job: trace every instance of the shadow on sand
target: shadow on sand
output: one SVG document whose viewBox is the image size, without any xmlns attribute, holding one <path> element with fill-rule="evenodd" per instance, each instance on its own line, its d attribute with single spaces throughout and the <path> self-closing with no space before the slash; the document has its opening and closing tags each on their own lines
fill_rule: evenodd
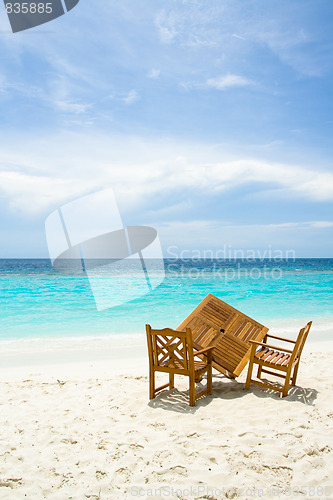
<svg viewBox="0 0 333 500">
<path fill-rule="evenodd" d="M 193 408 L 189 406 L 189 390 L 180 391 L 176 388 L 169 390 L 164 390 L 157 394 L 155 398 L 149 401 L 148 405 L 152 408 L 158 408 L 170 411 L 187 414 L 193 414 L 200 408 L 208 405 L 216 398 L 227 400 L 244 397 L 251 393 L 260 398 L 284 399 L 286 401 L 295 401 L 312 406 L 317 398 L 318 391 L 312 388 L 304 388 L 296 386 L 290 388 L 287 397 L 282 398 L 280 393 L 268 388 L 258 388 L 253 383 L 248 391 L 244 390 L 245 384 L 234 379 L 229 379 L 221 374 L 213 374 L 213 394 L 200 397 Z M 200 384 L 196 384 L 196 393 L 205 388 L 206 380 L 205 377 Z M 282 387 L 278 382 L 274 385 Z"/>
</svg>

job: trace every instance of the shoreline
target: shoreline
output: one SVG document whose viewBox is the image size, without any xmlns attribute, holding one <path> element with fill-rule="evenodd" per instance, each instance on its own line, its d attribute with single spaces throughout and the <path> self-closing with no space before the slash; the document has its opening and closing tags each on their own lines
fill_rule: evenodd
<svg viewBox="0 0 333 500">
<path fill-rule="evenodd" d="M 0 340 L 1 359 L 0 368 L 0 378 L 4 379 L 11 378 L 19 379 L 28 376 L 32 373 L 38 373 L 42 375 L 52 374 L 85 377 L 89 374 L 93 376 L 108 376 L 120 373 L 124 375 L 128 373 L 148 374 L 148 357 L 146 339 L 144 334 L 110 335 L 103 337 L 83 337 L 61 338 L 38 339 Z M 331 335 L 329 340 L 310 341 L 310 335 L 303 349 L 302 358 L 312 353 L 325 354 L 333 353 L 333 340 Z M 281 330 L 276 331 L 272 328 L 272 334 L 281 333 Z M 247 371 L 246 367 L 243 372 Z"/>
<path fill-rule="evenodd" d="M 298 316 L 271 317 L 268 319 L 263 316 L 256 316 L 255 320 L 268 327 L 270 332 L 276 334 L 292 338 L 298 334 L 299 329 L 305 325 L 310 319 L 313 322 L 307 342 L 326 341 L 333 340 L 333 314 L 325 317 L 321 316 L 316 317 L 310 314 L 309 316 Z M 118 339 L 129 340 L 145 337 L 145 324 L 142 324 L 142 328 L 127 332 L 121 331 L 104 331 L 93 334 L 87 332 L 83 333 L 78 330 L 74 333 L 59 334 L 59 332 L 43 337 L 30 332 L 26 336 L 0 337 L 0 344 L 4 346 L 12 343 L 47 342 L 58 342 L 60 343 L 89 341 Z M 173 320 L 160 322 L 153 317 L 151 325 L 158 328 L 170 327 L 175 329 L 184 318 L 180 317 L 175 321 Z M 186 313 L 191 313 L 190 307 Z M 246 314 L 252 317 L 248 310 Z"/>
<path fill-rule="evenodd" d="M 123 373 L 142 372 L 147 373 L 148 362 L 146 341 L 145 337 L 137 337 L 116 338 L 112 336 L 107 338 L 46 339 L 42 340 L 38 339 L 22 341 L 11 341 L 4 346 L 0 340 L 1 357 L 0 372 L 0 378 L 18 378 L 27 376 L 31 373 L 37 373 L 47 375 L 56 374 L 60 375 L 86 377 L 88 373 L 92 375 L 106 376 L 112 374 Z"/>
</svg>

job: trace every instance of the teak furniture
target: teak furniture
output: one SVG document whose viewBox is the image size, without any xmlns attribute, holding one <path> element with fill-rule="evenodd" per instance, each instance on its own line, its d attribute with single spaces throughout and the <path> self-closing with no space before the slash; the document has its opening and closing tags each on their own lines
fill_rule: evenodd
<svg viewBox="0 0 333 500">
<path fill-rule="evenodd" d="M 292 340 L 268 334 L 266 334 L 263 342 L 251 341 L 252 345 L 250 360 L 245 388 L 249 389 L 251 382 L 261 386 L 281 392 L 283 397 L 287 396 L 291 378 L 291 385 L 295 387 L 301 354 L 312 323 L 311 320 L 305 327 L 301 329 L 296 340 Z M 278 387 L 270 383 L 266 383 L 251 378 L 254 364 L 259 364 L 257 376 L 260 380 L 261 373 L 265 373 L 284 378 L 285 382 L 283 387 Z M 268 337 L 281 341 L 294 344 L 293 349 L 273 346 L 267 343 Z M 260 346 L 259 350 L 256 349 Z"/>
<path fill-rule="evenodd" d="M 174 374 L 184 375 L 189 377 L 189 405 L 194 407 L 196 399 L 203 395 L 212 393 L 212 352 L 213 346 L 202 349 L 196 353 L 193 349 L 192 338 L 192 333 L 190 327 L 183 331 L 177 331 L 167 328 L 159 330 L 152 329 L 150 325 L 146 325 L 146 329 L 149 359 L 149 395 L 150 399 L 154 398 L 157 392 L 167 387 L 171 390 L 174 386 Z M 155 389 L 155 372 L 164 372 L 169 374 L 169 382 Z M 207 373 L 207 388 L 196 395 L 195 392 L 195 382 L 200 381 L 204 373 Z M 205 355 L 206 361 L 199 360 L 195 361 L 193 356 Z"/>
<path fill-rule="evenodd" d="M 193 340 L 193 345 L 195 349 L 199 350 L 215 345 L 214 349 L 212 353 L 212 363 L 213 367 L 230 378 L 235 378 L 242 372 L 250 358 L 251 348 L 250 340 L 261 341 L 267 333 L 268 328 L 252 319 L 218 298 L 209 293 L 202 301 L 180 325 L 177 329 L 181 331 L 187 328 L 191 328 Z"/>
</svg>

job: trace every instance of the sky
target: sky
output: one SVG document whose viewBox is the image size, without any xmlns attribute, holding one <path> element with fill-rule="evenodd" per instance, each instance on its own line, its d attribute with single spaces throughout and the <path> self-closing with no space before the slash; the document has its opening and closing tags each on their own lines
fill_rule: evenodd
<svg viewBox="0 0 333 500">
<path fill-rule="evenodd" d="M 185 251 L 202 254 L 228 248 L 229 254 L 240 249 L 246 252 L 293 252 L 296 257 L 333 257 L 333 0 L 102 0 L 81 0 L 74 9 L 49 23 L 13 34 L 2 2 L 0 9 L 0 258 L 48 258 L 44 223 L 49 214 L 67 202 L 106 188 L 113 189 L 125 225 L 147 225 L 157 228 L 165 258 Z"/>
</svg>

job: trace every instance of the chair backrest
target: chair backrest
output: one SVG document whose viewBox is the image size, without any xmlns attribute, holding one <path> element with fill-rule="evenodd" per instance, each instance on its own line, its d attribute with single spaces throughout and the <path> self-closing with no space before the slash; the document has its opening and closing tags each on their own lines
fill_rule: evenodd
<svg viewBox="0 0 333 500">
<path fill-rule="evenodd" d="M 187 327 L 185 331 L 177 331 L 167 328 L 158 330 L 152 329 L 150 325 L 146 325 L 147 340 L 150 364 L 155 367 L 161 367 L 172 370 L 176 368 L 178 372 L 183 371 L 187 373 L 190 369 L 194 362 L 194 358 L 193 349 L 191 329 Z"/>
<path fill-rule="evenodd" d="M 292 359 L 298 358 L 300 357 L 305 343 L 310 329 L 313 321 L 309 321 L 305 327 L 301 329 L 298 335 L 293 352 L 291 356 Z"/>
</svg>

